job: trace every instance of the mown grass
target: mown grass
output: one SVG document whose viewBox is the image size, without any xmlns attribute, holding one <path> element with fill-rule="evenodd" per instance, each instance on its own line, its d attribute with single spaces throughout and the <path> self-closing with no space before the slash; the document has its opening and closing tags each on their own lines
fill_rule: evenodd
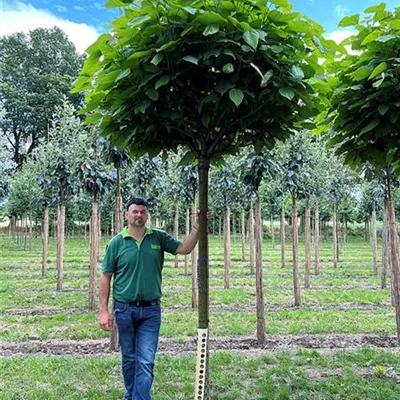
<svg viewBox="0 0 400 400">
<path fill-rule="evenodd" d="M 266 333 L 292 335 L 308 334 L 322 336 L 333 333 L 364 333 L 394 335 L 396 330 L 394 313 L 390 303 L 390 291 L 380 289 L 380 276 L 373 276 L 371 249 L 366 241 L 353 239 L 342 251 L 338 268 L 333 268 L 331 243 L 322 241 L 320 276 L 311 276 L 311 290 L 302 289 L 302 308 L 293 308 L 292 272 L 290 265 L 290 242 L 286 245 L 286 267 L 281 269 L 279 243 L 273 248 L 269 239 L 264 242 L 264 293 L 266 306 L 283 306 L 283 310 L 266 312 Z M 212 400 L 285 399 L 289 400 L 399 399 L 400 355 L 371 348 L 365 348 L 357 351 L 338 351 L 328 354 L 308 350 L 288 351 L 264 354 L 255 358 L 227 352 L 216 352 L 211 356 Z M 48 274 L 41 277 L 41 245 L 39 239 L 33 240 L 32 251 L 24 251 L 9 238 L 0 237 L 0 340 L 20 342 L 37 339 L 74 340 L 104 338 L 109 335 L 98 328 L 97 313 L 85 311 L 87 304 L 89 250 L 88 238 L 67 238 L 65 251 L 63 292 L 56 292 L 55 241 L 51 239 Z M 8 400 L 31 399 L 119 399 L 123 394 L 119 357 L 72 358 L 57 356 L 42 357 L 33 355 L 11 357 L 0 359 L 0 399 Z M 250 274 L 248 261 L 241 262 L 240 240 L 232 240 L 231 289 L 223 289 L 223 248 L 221 238 L 210 237 L 210 306 L 218 307 L 210 313 L 210 329 L 213 336 L 255 335 L 256 327 L 255 302 L 255 276 Z M 164 287 L 162 337 L 184 338 L 196 336 L 197 324 L 197 310 L 191 310 L 191 278 L 183 273 L 183 257 L 178 268 L 173 268 L 173 256 L 167 256 L 163 276 Z M 192 399 L 194 390 L 195 356 L 161 355 L 157 359 L 154 392 L 154 400 Z M 302 242 L 300 248 L 301 279 L 304 284 L 304 252 Z M 223 311 L 225 306 L 249 307 L 248 311 Z M 34 311 L 50 311 L 54 313 L 34 315 Z M 24 316 L 13 313 L 19 309 L 25 310 Z M 361 308 L 365 305 L 379 307 L 371 310 Z M 170 310 L 174 305 L 187 307 Z M 107 241 L 102 239 L 102 253 Z"/>
<path fill-rule="evenodd" d="M 393 400 L 398 399 L 400 364 L 400 355 L 369 348 L 356 351 L 339 351 L 331 355 L 322 355 L 318 352 L 301 350 L 296 352 L 283 351 L 254 358 L 223 352 L 211 354 L 211 399 L 216 400 L 245 400 L 249 399 L 262 400 L 272 399 L 287 400 L 299 399 L 304 400 L 353 400 L 360 399 Z M 120 360 L 116 357 L 98 358 L 38 357 L 16 357 L 0 360 L 1 380 L 0 398 L 10 400 L 94 399 L 99 400 L 119 399 L 123 392 L 120 374 Z M 194 356 L 164 356 L 157 356 L 153 394 L 155 400 L 189 399 L 193 397 L 195 362 Z"/>
</svg>

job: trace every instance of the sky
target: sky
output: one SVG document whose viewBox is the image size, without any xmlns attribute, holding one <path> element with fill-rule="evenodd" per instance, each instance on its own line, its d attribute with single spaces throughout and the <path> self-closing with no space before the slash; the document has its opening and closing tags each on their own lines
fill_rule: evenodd
<svg viewBox="0 0 400 400">
<path fill-rule="evenodd" d="M 82 53 L 89 46 L 93 43 L 100 34 L 109 31 L 108 24 L 119 15 L 118 9 L 108 9 L 104 7 L 105 0 L 33 0 L 29 1 L 11 0 L 0 0 L 0 36 L 22 31 L 27 32 L 38 27 L 50 28 L 57 24 L 66 33 L 75 45 L 78 51 Z M 349 35 L 348 29 L 338 29 L 337 24 L 343 16 L 361 13 L 368 7 L 381 2 L 380 0 L 291 0 L 295 11 L 299 11 L 313 19 L 323 26 L 326 32 L 326 36 L 339 41 Z M 400 0 L 386 0 L 387 9 L 392 10 L 400 5 Z"/>
</svg>

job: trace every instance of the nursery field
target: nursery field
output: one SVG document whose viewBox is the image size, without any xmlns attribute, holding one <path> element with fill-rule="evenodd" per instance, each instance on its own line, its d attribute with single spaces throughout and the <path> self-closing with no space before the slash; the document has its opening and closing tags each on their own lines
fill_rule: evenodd
<svg viewBox="0 0 400 400">
<path fill-rule="evenodd" d="M 257 347 L 256 338 L 256 303 L 255 276 L 250 274 L 249 262 L 241 262 L 240 240 L 232 239 L 231 289 L 223 289 L 223 238 L 210 236 L 211 400 L 284 399 L 398 399 L 400 391 L 400 353 L 396 338 L 395 314 L 391 304 L 389 289 L 381 289 L 380 276 L 373 276 L 371 248 L 365 240 L 352 238 L 341 250 L 338 268 L 332 268 L 332 244 L 322 241 L 320 273 L 311 277 L 311 289 L 302 289 L 302 307 L 293 307 L 293 298 L 290 242 L 286 246 L 287 267 L 281 268 L 279 242 L 273 247 L 270 239 L 265 239 L 263 253 L 265 309 L 267 342 L 264 348 Z M 0 240 L 0 399 L 120 399 L 123 393 L 119 354 L 109 350 L 109 335 L 98 328 L 97 313 L 88 311 L 89 244 L 87 237 L 68 238 L 65 245 L 64 282 L 62 292 L 56 292 L 55 241 L 50 242 L 48 275 L 41 276 L 41 241 L 34 238 L 31 251 L 25 250 L 11 238 L 2 236 Z M 179 268 L 174 268 L 173 256 L 167 256 L 163 277 L 163 320 L 153 393 L 155 400 L 192 399 L 194 391 L 195 359 L 197 328 L 197 310 L 191 309 L 191 277 L 184 274 L 184 257 L 180 259 Z M 304 270 L 304 253 L 300 250 L 300 264 Z M 103 238 L 101 255 L 107 242 Z"/>
</svg>

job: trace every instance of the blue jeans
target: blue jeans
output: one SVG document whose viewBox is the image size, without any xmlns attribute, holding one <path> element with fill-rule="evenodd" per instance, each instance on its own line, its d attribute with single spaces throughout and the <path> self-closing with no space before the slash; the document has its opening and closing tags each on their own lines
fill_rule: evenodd
<svg viewBox="0 0 400 400">
<path fill-rule="evenodd" d="M 114 310 L 117 324 L 122 360 L 122 373 L 126 391 L 125 398 L 135 400 L 151 400 L 150 392 L 154 376 L 153 372 L 155 355 L 157 349 L 161 319 L 161 312 L 160 303 L 146 307 L 139 307 L 115 301 Z"/>
</svg>

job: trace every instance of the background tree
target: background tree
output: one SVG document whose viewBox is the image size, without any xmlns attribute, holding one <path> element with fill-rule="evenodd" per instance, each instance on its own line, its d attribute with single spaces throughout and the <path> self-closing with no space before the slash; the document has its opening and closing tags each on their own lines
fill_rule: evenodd
<svg viewBox="0 0 400 400">
<path fill-rule="evenodd" d="M 277 169 L 277 165 L 272 160 L 272 152 L 266 151 L 264 155 L 255 155 L 249 158 L 247 162 L 247 167 L 244 172 L 244 182 L 249 194 L 255 196 L 256 200 L 256 219 L 255 229 L 256 233 L 255 237 L 256 257 L 256 268 L 257 316 L 257 340 L 259 345 L 265 345 L 265 328 L 264 307 L 263 284 L 262 244 L 263 238 L 263 224 L 261 204 L 261 200 L 259 194 L 259 189 L 262 179 L 265 177 L 271 178 Z"/>
<path fill-rule="evenodd" d="M 57 106 L 62 104 L 65 96 L 76 106 L 80 105 L 82 97 L 76 94 L 70 95 L 71 85 L 82 67 L 83 57 L 76 53 L 75 47 L 68 39 L 65 33 L 55 26 L 51 29 L 36 28 L 27 34 L 18 33 L 0 38 L 0 99 L 4 112 L 0 119 L 0 130 L 13 154 L 12 159 L 20 168 L 25 155 L 30 153 L 38 144 L 38 139 L 46 135 L 51 120 Z"/>
<path fill-rule="evenodd" d="M 290 13 L 291 6 L 284 0 L 256 4 L 250 1 L 193 3 L 188 7 L 168 0 L 161 3 L 143 3 L 141 8 L 125 6 L 123 15 L 112 23 L 114 34 L 103 34 L 88 50 L 89 56 L 75 85 L 75 92 L 88 91 L 86 112 L 96 111 L 88 117 L 88 122 L 99 121 L 103 135 L 112 139 L 113 144 L 128 147 L 134 156 L 139 156 L 148 151 L 152 156 L 166 150 L 176 150 L 179 145 L 186 145 L 194 159 L 198 159 L 200 216 L 199 225 L 199 334 L 207 343 L 201 350 L 203 357 L 199 364 L 205 376 L 204 384 L 195 388 L 202 396 L 208 389 L 208 336 L 209 316 L 207 212 L 208 206 L 208 182 L 210 163 L 225 154 L 230 154 L 247 145 L 254 144 L 258 151 L 266 145 L 272 148 L 277 138 L 287 137 L 293 128 L 317 113 L 324 96 L 316 96 L 309 80 L 324 70 L 318 63 L 318 57 L 330 58 L 331 54 L 323 51 L 322 27 L 299 13 Z M 108 1 L 108 6 L 123 6 L 132 2 Z"/>
<path fill-rule="evenodd" d="M 100 234 L 101 229 L 99 221 L 99 203 L 101 194 L 115 182 L 116 178 L 116 173 L 111 171 L 110 165 L 105 164 L 102 158 L 103 152 L 102 153 L 103 142 L 98 140 L 98 138 L 92 133 L 89 138 L 89 142 L 85 154 L 85 162 L 80 166 L 79 171 L 80 178 L 84 189 L 90 193 L 92 197 L 91 232 L 90 241 L 90 255 L 89 278 L 89 310 L 92 311 L 96 309 L 96 282 L 97 262 L 99 258 L 100 244 Z"/>
<path fill-rule="evenodd" d="M 393 291 L 395 304 L 398 341 L 400 341 L 400 277 L 398 247 L 398 236 L 396 226 L 394 203 L 392 197 L 390 179 L 393 168 L 396 173 L 400 173 L 400 149 L 399 142 L 400 132 L 398 123 L 400 104 L 398 95 L 400 72 L 400 14 L 398 10 L 392 12 L 385 10 L 386 5 L 382 3 L 364 10 L 367 14 L 365 19 L 361 21 L 359 14 L 342 19 L 340 26 L 357 26 L 357 34 L 350 37 L 346 42 L 358 54 L 347 54 L 338 62 L 330 64 L 330 71 L 333 75 L 329 80 L 332 90 L 331 105 L 327 112 L 326 123 L 332 124 L 331 143 L 336 146 L 337 153 L 344 154 L 346 163 L 357 167 L 368 161 L 378 169 L 386 168 L 388 208 L 390 235 L 390 246 L 393 275 Z"/>
<path fill-rule="evenodd" d="M 188 165 L 182 166 L 179 169 L 179 174 L 181 183 L 184 190 L 183 195 L 188 203 L 186 207 L 186 235 L 189 235 L 190 225 L 189 217 L 190 213 L 189 208 L 191 208 L 191 213 L 192 217 L 191 220 L 192 226 L 195 222 L 195 217 L 197 212 L 196 201 L 196 194 L 198 186 L 198 169 L 192 164 Z M 198 275 L 197 252 L 197 244 L 191 253 L 192 279 L 192 308 L 198 308 Z M 185 257 L 185 272 L 187 269 L 187 257 Z"/>
<path fill-rule="evenodd" d="M 37 211 L 38 202 L 35 200 L 42 197 L 41 187 L 36 183 L 36 171 L 31 162 L 24 164 L 22 168 L 14 174 L 11 184 L 12 190 L 7 203 L 7 214 L 10 216 L 15 216 L 16 220 L 19 225 L 19 229 L 17 229 L 17 243 L 24 246 L 23 247 L 25 251 L 28 247 L 27 239 L 28 235 L 28 220 L 31 228 L 34 215 Z M 29 247 L 31 250 L 31 240 L 29 242 Z M 33 237 L 29 235 L 30 239 Z M 22 232 L 24 237 L 22 238 Z"/>
<path fill-rule="evenodd" d="M 103 153 L 104 161 L 109 164 L 113 165 L 116 171 L 115 192 L 115 209 L 114 224 L 115 224 L 112 228 L 112 232 L 116 234 L 122 230 L 124 223 L 123 204 L 121 190 L 121 169 L 125 168 L 128 164 L 130 160 L 129 155 L 127 151 L 118 149 L 114 146 L 112 146 L 110 142 L 100 137 L 99 139 L 103 144 Z"/>
<path fill-rule="evenodd" d="M 239 193 L 239 180 L 238 182 L 239 175 L 234 172 L 236 167 L 232 164 L 234 159 L 230 159 L 229 161 L 212 175 L 211 191 L 213 194 L 214 200 L 213 202 L 216 208 L 223 210 L 224 222 L 224 288 L 228 289 L 230 286 L 230 275 L 231 253 L 231 209 L 233 204 L 238 200 L 237 196 Z"/>
<path fill-rule="evenodd" d="M 10 160 L 10 153 L 6 147 L 0 143 L 0 176 L 2 177 L 0 181 L 0 204 L 5 201 L 8 196 L 10 192 L 10 185 L 12 176 L 13 166 L 12 162 Z"/>
<path fill-rule="evenodd" d="M 62 290 L 63 274 L 63 261 L 65 229 L 65 209 L 67 200 L 77 192 L 79 183 L 76 172 L 81 164 L 81 160 L 83 160 L 87 145 L 87 136 L 79 119 L 75 114 L 75 108 L 65 100 L 63 105 L 57 108 L 52 120 L 48 135 L 49 138 L 44 150 L 46 152 L 49 162 L 48 166 L 51 173 L 51 179 L 54 186 L 57 187 L 58 193 L 57 242 L 57 291 Z"/>
<path fill-rule="evenodd" d="M 307 139 L 307 133 L 298 132 L 286 143 L 282 144 L 282 151 L 280 155 L 282 158 L 279 162 L 281 169 L 281 176 L 282 182 L 291 195 L 292 203 L 292 215 L 291 219 L 292 231 L 292 246 L 294 302 L 295 306 L 301 306 L 301 292 L 299 268 L 298 230 L 298 215 L 297 200 L 301 198 L 309 198 L 310 192 L 309 186 L 310 178 L 310 168 L 311 164 L 309 143 L 311 142 Z M 305 274 L 309 280 L 310 268 L 309 263 Z"/>
</svg>

